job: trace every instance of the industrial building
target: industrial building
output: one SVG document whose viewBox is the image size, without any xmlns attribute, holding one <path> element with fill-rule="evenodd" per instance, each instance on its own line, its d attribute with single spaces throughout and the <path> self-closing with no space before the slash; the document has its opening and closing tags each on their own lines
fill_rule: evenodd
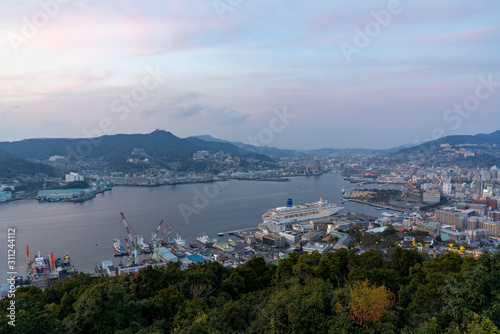
<svg viewBox="0 0 500 334">
<path fill-rule="evenodd" d="M 6 202 L 6 201 L 11 199 L 12 197 L 12 196 L 11 192 L 5 191 L 0 191 L 0 203 L 2 202 Z"/>
</svg>

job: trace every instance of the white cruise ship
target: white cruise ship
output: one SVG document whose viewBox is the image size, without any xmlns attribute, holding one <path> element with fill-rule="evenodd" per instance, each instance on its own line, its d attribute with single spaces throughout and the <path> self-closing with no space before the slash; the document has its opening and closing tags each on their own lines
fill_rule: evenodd
<svg viewBox="0 0 500 334">
<path fill-rule="evenodd" d="M 270 210 L 262 216 L 264 223 L 273 223 L 284 227 L 284 226 L 303 221 L 327 217 L 333 215 L 343 209 L 343 207 L 339 207 L 332 203 L 328 203 L 328 201 L 321 199 L 317 202 L 298 205 L 293 205 L 292 199 L 288 199 L 286 207 L 280 207 Z"/>
</svg>

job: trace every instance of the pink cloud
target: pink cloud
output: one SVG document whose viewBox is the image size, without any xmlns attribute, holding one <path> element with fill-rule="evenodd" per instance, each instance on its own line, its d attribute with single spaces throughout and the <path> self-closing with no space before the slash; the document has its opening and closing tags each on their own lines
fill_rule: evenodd
<svg viewBox="0 0 500 334">
<path fill-rule="evenodd" d="M 482 39 L 489 38 L 498 37 L 499 31 L 499 26 L 495 25 L 490 26 L 472 29 L 456 31 L 450 33 L 442 34 L 438 36 L 429 39 L 429 41 L 434 42 L 443 42 L 460 43 L 469 42 L 476 43 L 480 43 Z"/>
</svg>

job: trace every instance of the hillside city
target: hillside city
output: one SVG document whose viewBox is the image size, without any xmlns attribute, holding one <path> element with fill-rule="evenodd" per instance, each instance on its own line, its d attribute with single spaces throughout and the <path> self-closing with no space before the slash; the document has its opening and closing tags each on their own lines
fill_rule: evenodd
<svg viewBox="0 0 500 334">
<path fill-rule="evenodd" d="M 222 151 L 198 150 L 187 159 L 161 163 L 144 148 L 134 147 L 123 160 L 131 171 L 114 170 L 110 160 L 104 157 L 74 160 L 64 156 L 54 155 L 45 160 L 31 159 L 35 163 L 42 163 L 52 167 L 58 175 L 38 173 L 0 179 L 0 202 L 32 198 L 42 201 L 90 201 L 96 194 L 118 186 L 156 186 L 192 183 L 223 182 L 231 179 L 274 182 L 287 182 L 293 177 L 318 175 L 329 172 L 340 172 L 353 187 L 343 190 L 343 201 L 354 201 L 371 205 L 385 211 L 381 218 L 345 213 L 286 227 L 286 231 L 259 225 L 249 242 L 265 242 L 279 250 L 268 257 L 268 261 L 273 261 L 286 254 L 283 249 L 319 250 L 325 252 L 342 247 L 355 247 L 361 251 L 376 245 L 381 249 L 398 243 L 403 247 L 414 248 L 431 256 L 448 251 L 477 256 L 485 251 L 497 251 L 500 238 L 500 175 L 497 165 L 487 165 L 491 159 L 498 159 L 499 153 L 496 144 L 456 143 L 439 143 L 426 150 L 419 147 L 388 153 L 357 150 L 338 150 L 296 151 L 264 161 L 253 156 L 240 156 Z M 232 260 L 231 264 L 239 263 L 233 255 Z"/>
</svg>

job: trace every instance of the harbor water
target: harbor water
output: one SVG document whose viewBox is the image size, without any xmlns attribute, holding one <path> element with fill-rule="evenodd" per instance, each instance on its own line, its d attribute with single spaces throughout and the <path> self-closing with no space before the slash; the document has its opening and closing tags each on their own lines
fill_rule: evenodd
<svg viewBox="0 0 500 334">
<path fill-rule="evenodd" d="M 112 190 L 83 203 L 50 203 L 33 200 L 24 200 L 0 204 L 0 238 L 4 256 L 0 256 L 0 281 L 4 282 L 7 277 L 7 231 L 10 226 L 16 228 L 16 265 L 19 274 L 24 275 L 26 264 L 25 253 L 26 245 L 30 246 L 31 258 L 38 250 L 46 257 L 53 251 L 55 257 L 62 257 L 66 251 L 70 254 L 71 261 L 80 272 L 93 272 L 95 265 L 100 264 L 103 260 L 110 259 L 116 264 L 127 259 L 114 258 L 112 242 L 114 237 L 120 238 L 125 248 L 126 231 L 120 220 L 120 212 L 124 213 L 134 232 L 149 241 L 162 219 L 164 227 L 167 223 L 172 223 L 171 238 L 180 235 L 188 244 L 194 242 L 199 233 L 206 233 L 211 238 L 218 238 L 217 233 L 253 227 L 262 221 L 261 216 L 271 208 L 285 205 L 288 198 L 292 198 L 295 204 L 318 201 L 320 197 L 345 208 L 340 213 L 355 212 L 379 217 L 381 212 L 368 205 L 350 202 L 341 205 L 342 187 L 349 188 L 354 186 L 343 179 L 340 173 L 333 172 L 317 176 L 292 178 L 290 182 L 259 182 L 230 180 L 224 182 L 154 187 L 116 187 Z"/>
</svg>

